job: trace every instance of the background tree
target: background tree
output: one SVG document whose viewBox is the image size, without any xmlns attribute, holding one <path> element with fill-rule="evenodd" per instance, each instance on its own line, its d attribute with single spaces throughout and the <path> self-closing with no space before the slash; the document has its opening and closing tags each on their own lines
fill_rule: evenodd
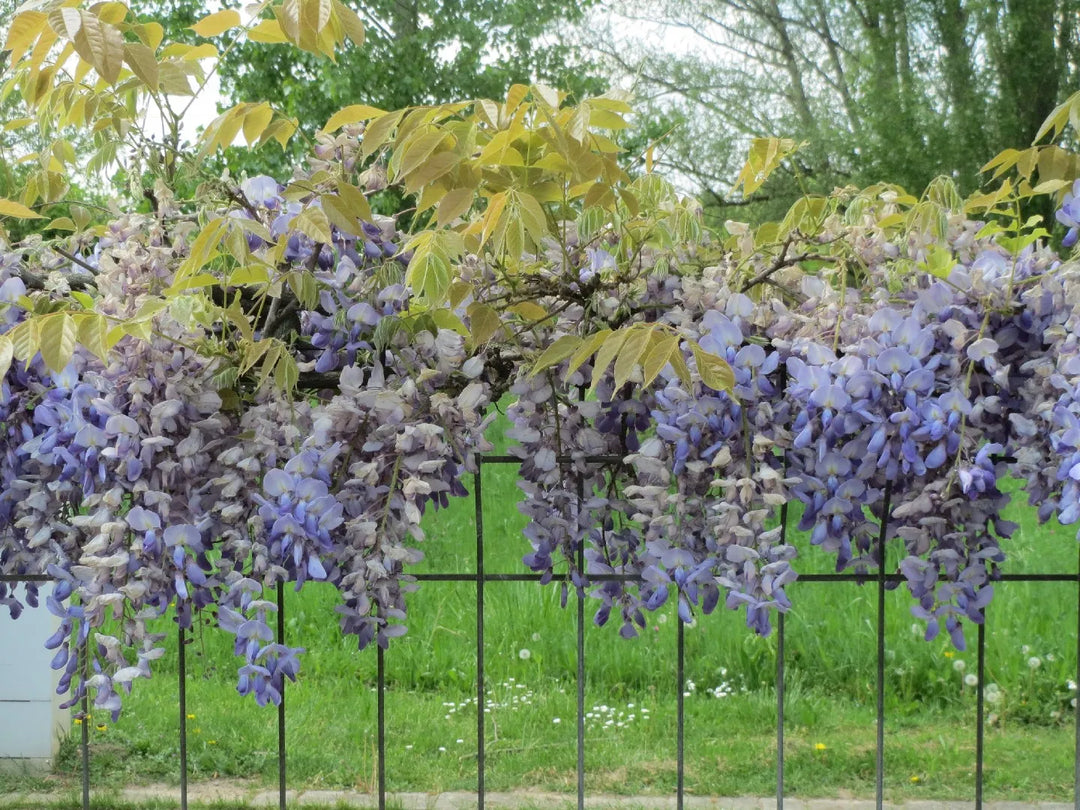
<svg viewBox="0 0 1080 810">
<path fill-rule="evenodd" d="M 720 214 L 748 201 L 729 193 L 750 136 L 779 135 L 809 142 L 755 200 L 761 216 L 777 214 L 803 189 L 827 191 L 837 185 L 862 185 L 885 176 L 909 189 L 921 189 L 939 173 L 953 177 L 964 192 L 977 187 L 979 166 L 999 149 L 1029 145 L 1042 122 L 1075 83 L 1079 50 L 1077 0 L 1037 0 L 1005 3 L 982 0 L 671 0 L 663 4 L 637 4 L 620 15 L 636 25 L 614 24 L 610 38 L 597 38 L 608 63 L 633 79 L 651 109 L 643 118 L 660 114 L 683 121 L 673 131 L 659 160 L 682 174 Z M 642 22 L 650 25 L 649 43 L 624 32 L 643 30 Z M 672 49 L 670 36 L 656 36 L 656 29 L 679 35 L 680 47 Z"/>
</svg>

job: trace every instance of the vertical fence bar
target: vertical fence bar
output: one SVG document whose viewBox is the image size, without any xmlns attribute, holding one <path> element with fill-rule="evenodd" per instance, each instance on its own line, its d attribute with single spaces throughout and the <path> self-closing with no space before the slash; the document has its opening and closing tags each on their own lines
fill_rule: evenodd
<svg viewBox="0 0 1080 810">
<path fill-rule="evenodd" d="M 377 778 L 378 806 L 379 810 L 386 810 L 386 747 L 385 724 L 385 652 L 382 646 L 377 645 Z"/>
<path fill-rule="evenodd" d="M 585 663 L 585 593 L 579 589 L 577 601 L 576 629 L 577 641 L 576 701 L 577 705 L 577 804 L 578 810 L 585 810 Z M 577 564 L 579 571 L 583 576 L 585 570 L 584 549 L 583 540 L 577 550 Z M 577 481 L 578 499 L 578 509 L 580 510 L 584 501 L 583 483 L 579 474 Z"/>
<path fill-rule="evenodd" d="M 477 810 L 485 810 L 485 712 L 484 633 L 484 585 L 485 565 L 483 533 L 482 468 L 483 460 L 478 454 L 474 485 L 476 536 L 476 607 L 477 641 L 476 661 L 477 667 Z"/>
<path fill-rule="evenodd" d="M 81 703 L 82 720 L 81 724 L 81 758 L 82 806 L 83 810 L 90 810 L 89 781 L 90 783 L 89 766 L 89 725 L 91 718 L 89 711 L 88 693 L 85 684 L 89 677 L 89 650 L 85 645 L 81 651 L 82 657 L 81 663 L 83 686 L 83 692 Z M 86 622 L 85 618 L 80 620 Z"/>
<path fill-rule="evenodd" d="M 777 793 L 776 802 L 777 810 L 783 810 L 784 788 L 784 649 L 785 617 L 784 613 L 779 613 L 777 631 L 777 665 L 776 682 L 777 704 L 777 723 L 776 740 L 777 754 L 776 789 Z"/>
<path fill-rule="evenodd" d="M 784 713 L 785 691 L 785 614 L 778 610 L 777 639 L 776 688 L 777 698 L 777 777 L 776 800 L 777 810 L 783 810 L 784 794 Z M 780 545 L 786 544 L 786 535 L 788 512 L 788 505 L 786 501 L 780 507 Z M 786 369 L 781 366 L 781 388 L 786 381 Z M 784 467 L 786 479 L 787 463 L 785 454 Z"/>
<path fill-rule="evenodd" d="M 279 810 L 286 810 L 286 749 L 285 730 L 286 726 L 285 683 L 282 678 L 280 702 L 278 706 L 277 718 L 278 722 L 278 776 Z M 285 641 L 285 628 L 284 583 L 280 580 L 277 584 L 277 643 L 284 645 Z"/>
<path fill-rule="evenodd" d="M 979 624 L 977 630 L 977 676 L 978 680 L 976 697 L 977 703 L 976 749 L 975 790 L 975 810 L 982 810 L 983 805 L 984 751 L 984 707 L 985 655 L 985 625 L 987 608 L 983 608 L 983 623 Z"/>
<path fill-rule="evenodd" d="M 875 789 L 877 810 L 883 809 L 884 758 L 884 701 L 885 679 L 885 623 L 886 545 L 887 531 L 891 506 L 891 481 L 887 481 L 884 488 L 882 512 L 877 552 L 878 556 L 877 601 L 877 677 L 876 760 L 875 767 L 876 784 Z"/>
<path fill-rule="evenodd" d="M 684 800 L 684 733 L 685 727 L 684 704 L 685 677 L 684 668 L 685 658 L 684 631 L 684 622 L 677 617 L 677 679 L 678 683 L 677 700 L 677 783 L 676 810 L 683 810 Z"/>
<path fill-rule="evenodd" d="M 178 689 L 180 744 L 180 804 L 181 810 L 187 810 L 188 804 L 188 792 L 187 779 L 188 767 L 187 734 L 186 667 L 186 634 L 183 626 L 178 624 Z"/>
</svg>

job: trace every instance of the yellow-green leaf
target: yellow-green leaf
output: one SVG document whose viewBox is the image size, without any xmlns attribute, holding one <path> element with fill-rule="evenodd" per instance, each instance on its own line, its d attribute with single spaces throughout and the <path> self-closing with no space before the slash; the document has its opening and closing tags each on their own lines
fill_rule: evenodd
<svg viewBox="0 0 1080 810">
<path fill-rule="evenodd" d="M 636 366 L 642 363 L 644 355 L 651 338 L 651 328 L 635 328 L 631 327 L 615 361 L 614 372 L 616 390 L 620 389 L 631 377 Z"/>
<path fill-rule="evenodd" d="M 248 264 L 239 267 L 230 274 L 228 282 L 230 286 L 239 286 L 249 284 L 267 284 L 270 280 L 269 271 L 266 266 L 258 264 Z"/>
<path fill-rule="evenodd" d="M 473 302 L 467 309 L 471 329 L 471 333 L 475 347 L 486 343 L 492 338 L 502 325 L 499 315 L 490 305 L 477 302 Z"/>
<path fill-rule="evenodd" d="M 361 227 L 355 214 L 340 196 L 333 194 L 323 194 L 320 198 L 322 209 L 331 223 L 343 232 L 357 236 L 361 234 Z"/>
<path fill-rule="evenodd" d="M 247 31 L 247 36 L 250 41 L 272 44 L 281 44 L 289 41 L 277 20 L 265 19 Z"/>
<path fill-rule="evenodd" d="M 244 348 L 243 356 L 239 368 L 239 373 L 244 374 L 258 362 L 266 352 L 272 343 L 272 339 L 265 338 L 256 342 L 247 344 Z"/>
<path fill-rule="evenodd" d="M 575 335 L 563 335 L 544 350 L 533 366 L 530 374 L 535 374 L 540 371 L 555 365 L 571 356 L 581 345 L 583 339 Z"/>
<path fill-rule="evenodd" d="M 333 132 L 343 126 L 369 120 L 384 115 L 384 111 L 369 105 L 359 104 L 345 107 L 333 114 L 323 128 L 323 132 Z"/>
<path fill-rule="evenodd" d="M 4 49 L 10 51 L 11 64 L 17 63 L 33 43 L 37 41 L 45 26 L 47 15 L 42 12 L 34 10 L 25 10 L 17 13 L 12 21 L 5 40 Z"/>
<path fill-rule="evenodd" d="M 242 24 L 241 16 L 236 10 L 226 9 L 205 16 L 194 25 L 190 27 L 197 35 L 206 38 L 217 36 L 229 30 Z"/>
<path fill-rule="evenodd" d="M 338 193 L 345 205 L 347 213 L 362 221 L 369 222 L 373 221 L 373 214 L 367 199 L 360 189 L 348 183 L 343 182 L 338 185 Z"/>
<path fill-rule="evenodd" d="M 517 213 L 534 243 L 539 244 L 541 240 L 547 233 L 547 220 L 543 209 L 538 202 L 532 195 L 522 192 L 517 192 L 517 199 L 518 206 Z"/>
<path fill-rule="evenodd" d="M 67 312 L 59 312 L 45 317 L 41 322 L 39 336 L 41 356 L 47 367 L 54 372 L 59 373 L 67 366 L 70 361 L 77 343 L 78 331 L 75 323 Z"/>
<path fill-rule="evenodd" d="M 400 121 L 404 111 L 398 111 L 385 114 L 370 121 L 364 133 L 361 152 L 361 159 L 365 160 L 376 151 L 385 145 L 391 133 Z"/>
<path fill-rule="evenodd" d="M 70 294 L 73 299 L 77 302 L 85 309 L 90 310 L 94 308 L 95 304 L 94 300 L 91 296 L 84 292 L 76 290 L 72 290 Z"/>
<path fill-rule="evenodd" d="M 548 318 L 549 314 L 542 306 L 530 301 L 521 301 L 508 308 L 508 311 L 520 316 L 525 321 L 531 323 L 538 323 Z"/>
<path fill-rule="evenodd" d="M 103 21 L 92 12 L 81 9 L 67 7 L 54 10 L 49 16 L 50 24 L 56 32 L 70 40 L 79 56 L 86 62 L 90 64 L 101 77 L 111 84 L 118 80 L 124 57 L 124 37 L 116 26 Z"/>
<path fill-rule="evenodd" d="M 587 360 L 596 353 L 613 332 L 609 329 L 605 329 L 586 338 L 580 347 L 571 357 L 566 371 L 567 375 L 571 374 L 575 371 Z"/>
<path fill-rule="evenodd" d="M 612 361 L 620 351 L 628 336 L 627 330 L 620 330 L 610 334 L 603 342 L 598 351 L 594 366 L 590 388 L 595 389 Z"/>
<path fill-rule="evenodd" d="M 799 147 L 794 140 L 777 138 L 755 138 L 752 142 L 747 161 L 736 179 L 735 188 L 742 186 L 744 194 L 748 195 L 759 189 L 783 160 L 795 152 Z"/>
<path fill-rule="evenodd" d="M 408 174 L 401 174 L 404 179 L 407 193 L 413 193 L 444 175 L 460 162 L 460 157 L 452 151 L 443 151 L 429 157 L 414 170 Z"/>
<path fill-rule="evenodd" d="M 668 364 L 672 355 L 678 351 L 678 338 L 674 335 L 657 335 L 652 346 L 646 353 L 642 363 L 643 373 L 643 385 L 648 386 Z"/>
<path fill-rule="evenodd" d="M 468 211 L 475 197 L 475 189 L 460 186 L 451 190 L 440 200 L 437 210 L 437 220 L 440 227 L 444 227 Z"/>
<path fill-rule="evenodd" d="M 690 341 L 691 346 L 701 381 L 710 388 L 717 391 L 731 391 L 734 384 L 734 375 L 729 365 L 720 357 L 704 350 L 696 342 Z"/>
<path fill-rule="evenodd" d="M 31 318 L 24 321 L 7 333 L 10 338 L 13 347 L 14 357 L 28 364 L 38 350 L 38 336 L 40 324 L 39 320 Z"/>
<path fill-rule="evenodd" d="M 88 350 L 105 363 L 109 350 L 108 338 L 109 326 L 104 316 L 97 313 L 88 312 L 77 315 L 78 322 L 77 327 L 78 341 Z"/>
<path fill-rule="evenodd" d="M 451 278 L 451 273 L 449 264 L 445 258 L 429 250 L 418 251 L 414 255 L 408 267 L 406 275 L 406 283 L 412 287 L 413 291 L 424 298 L 428 303 L 433 305 L 442 302 L 445 298 L 449 289 Z"/>
<path fill-rule="evenodd" d="M 363 45 L 365 38 L 365 29 L 358 15 L 350 8 L 338 0 L 334 0 L 333 6 L 339 20 L 346 36 L 357 46 Z"/>
<path fill-rule="evenodd" d="M 11 216 L 26 219 L 39 219 L 44 217 L 31 209 L 17 202 L 8 199 L 0 198 L 0 217 Z"/>
<path fill-rule="evenodd" d="M 330 222 L 325 212 L 318 208 L 308 206 L 293 221 L 292 225 L 317 243 L 328 244 L 332 243 L 332 234 Z"/>
<path fill-rule="evenodd" d="M 157 92 L 159 84 L 159 74 L 158 63 L 153 51 L 147 46 L 141 43 L 129 43 L 124 43 L 124 53 L 125 61 L 138 78 L 152 91 Z"/>
<path fill-rule="evenodd" d="M 250 147 L 261 140 L 267 127 L 273 118 L 273 110 L 267 102 L 263 102 L 252 109 L 245 115 L 242 127 L 245 140 Z"/>
<path fill-rule="evenodd" d="M 318 285 L 312 273 L 305 271 L 295 271 L 289 273 L 286 277 L 288 283 L 300 304 L 306 309 L 312 309 L 318 302 Z"/>
<path fill-rule="evenodd" d="M 293 391 L 296 387 L 299 377 L 299 370 L 296 362 L 292 355 L 287 351 L 281 351 L 274 372 L 275 384 L 281 391 L 287 394 Z"/>
<path fill-rule="evenodd" d="M 10 368 L 13 359 L 14 353 L 12 342 L 9 335 L 0 335 L 0 378 L 4 377 Z"/>
</svg>

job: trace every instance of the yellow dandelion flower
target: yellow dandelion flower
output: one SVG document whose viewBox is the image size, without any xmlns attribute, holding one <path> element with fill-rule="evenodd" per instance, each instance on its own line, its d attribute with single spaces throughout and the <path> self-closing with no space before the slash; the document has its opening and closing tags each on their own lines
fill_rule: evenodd
<svg viewBox="0 0 1080 810">
<path fill-rule="evenodd" d="M 956 654 L 952 651 L 946 651 L 945 650 L 944 655 L 947 659 L 952 659 L 955 655 Z"/>
<path fill-rule="evenodd" d="M 185 717 L 189 720 L 194 720 L 197 716 L 193 713 L 188 713 Z"/>
<path fill-rule="evenodd" d="M 73 722 L 77 726 L 82 724 L 82 722 L 83 722 L 81 718 L 75 718 Z"/>
<path fill-rule="evenodd" d="M 823 751 L 827 750 L 827 746 L 823 743 L 819 742 L 815 744 L 815 750 L 819 751 Z"/>
<path fill-rule="evenodd" d="M 912 775 L 910 778 L 910 782 L 914 784 L 921 782 L 921 777 L 917 775 Z"/>
<path fill-rule="evenodd" d="M 98 724 L 96 727 L 97 731 L 102 732 L 106 731 L 107 727 L 105 724 Z"/>
<path fill-rule="evenodd" d="M 210 745 L 216 745 L 218 741 L 214 740 L 207 740 L 207 744 Z"/>
</svg>

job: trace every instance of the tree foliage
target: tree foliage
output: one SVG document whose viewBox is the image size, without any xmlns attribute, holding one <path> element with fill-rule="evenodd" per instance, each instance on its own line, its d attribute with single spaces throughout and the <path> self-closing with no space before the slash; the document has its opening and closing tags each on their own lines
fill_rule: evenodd
<svg viewBox="0 0 1080 810">
<path fill-rule="evenodd" d="M 809 144 L 774 180 L 772 216 L 806 188 L 823 191 L 845 184 L 860 186 L 884 176 L 910 190 L 922 188 L 940 173 L 955 179 L 964 194 L 980 184 L 979 167 L 988 154 L 1029 145 L 1043 120 L 1075 85 L 1080 43 L 1080 6 L 1073 0 L 1038 0 L 1028 3 L 1003 3 L 974 0 L 677 0 L 664 4 L 640 4 L 623 13 L 633 21 L 646 21 L 676 31 L 689 45 L 672 54 L 659 45 L 640 43 L 635 49 L 615 35 L 609 47 L 599 46 L 613 63 L 638 80 L 638 93 L 655 100 L 646 108 L 679 118 L 662 161 L 700 185 L 707 201 L 735 204 L 744 198 L 728 194 L 749 137 L 784 136 Z"/>
</svg>

